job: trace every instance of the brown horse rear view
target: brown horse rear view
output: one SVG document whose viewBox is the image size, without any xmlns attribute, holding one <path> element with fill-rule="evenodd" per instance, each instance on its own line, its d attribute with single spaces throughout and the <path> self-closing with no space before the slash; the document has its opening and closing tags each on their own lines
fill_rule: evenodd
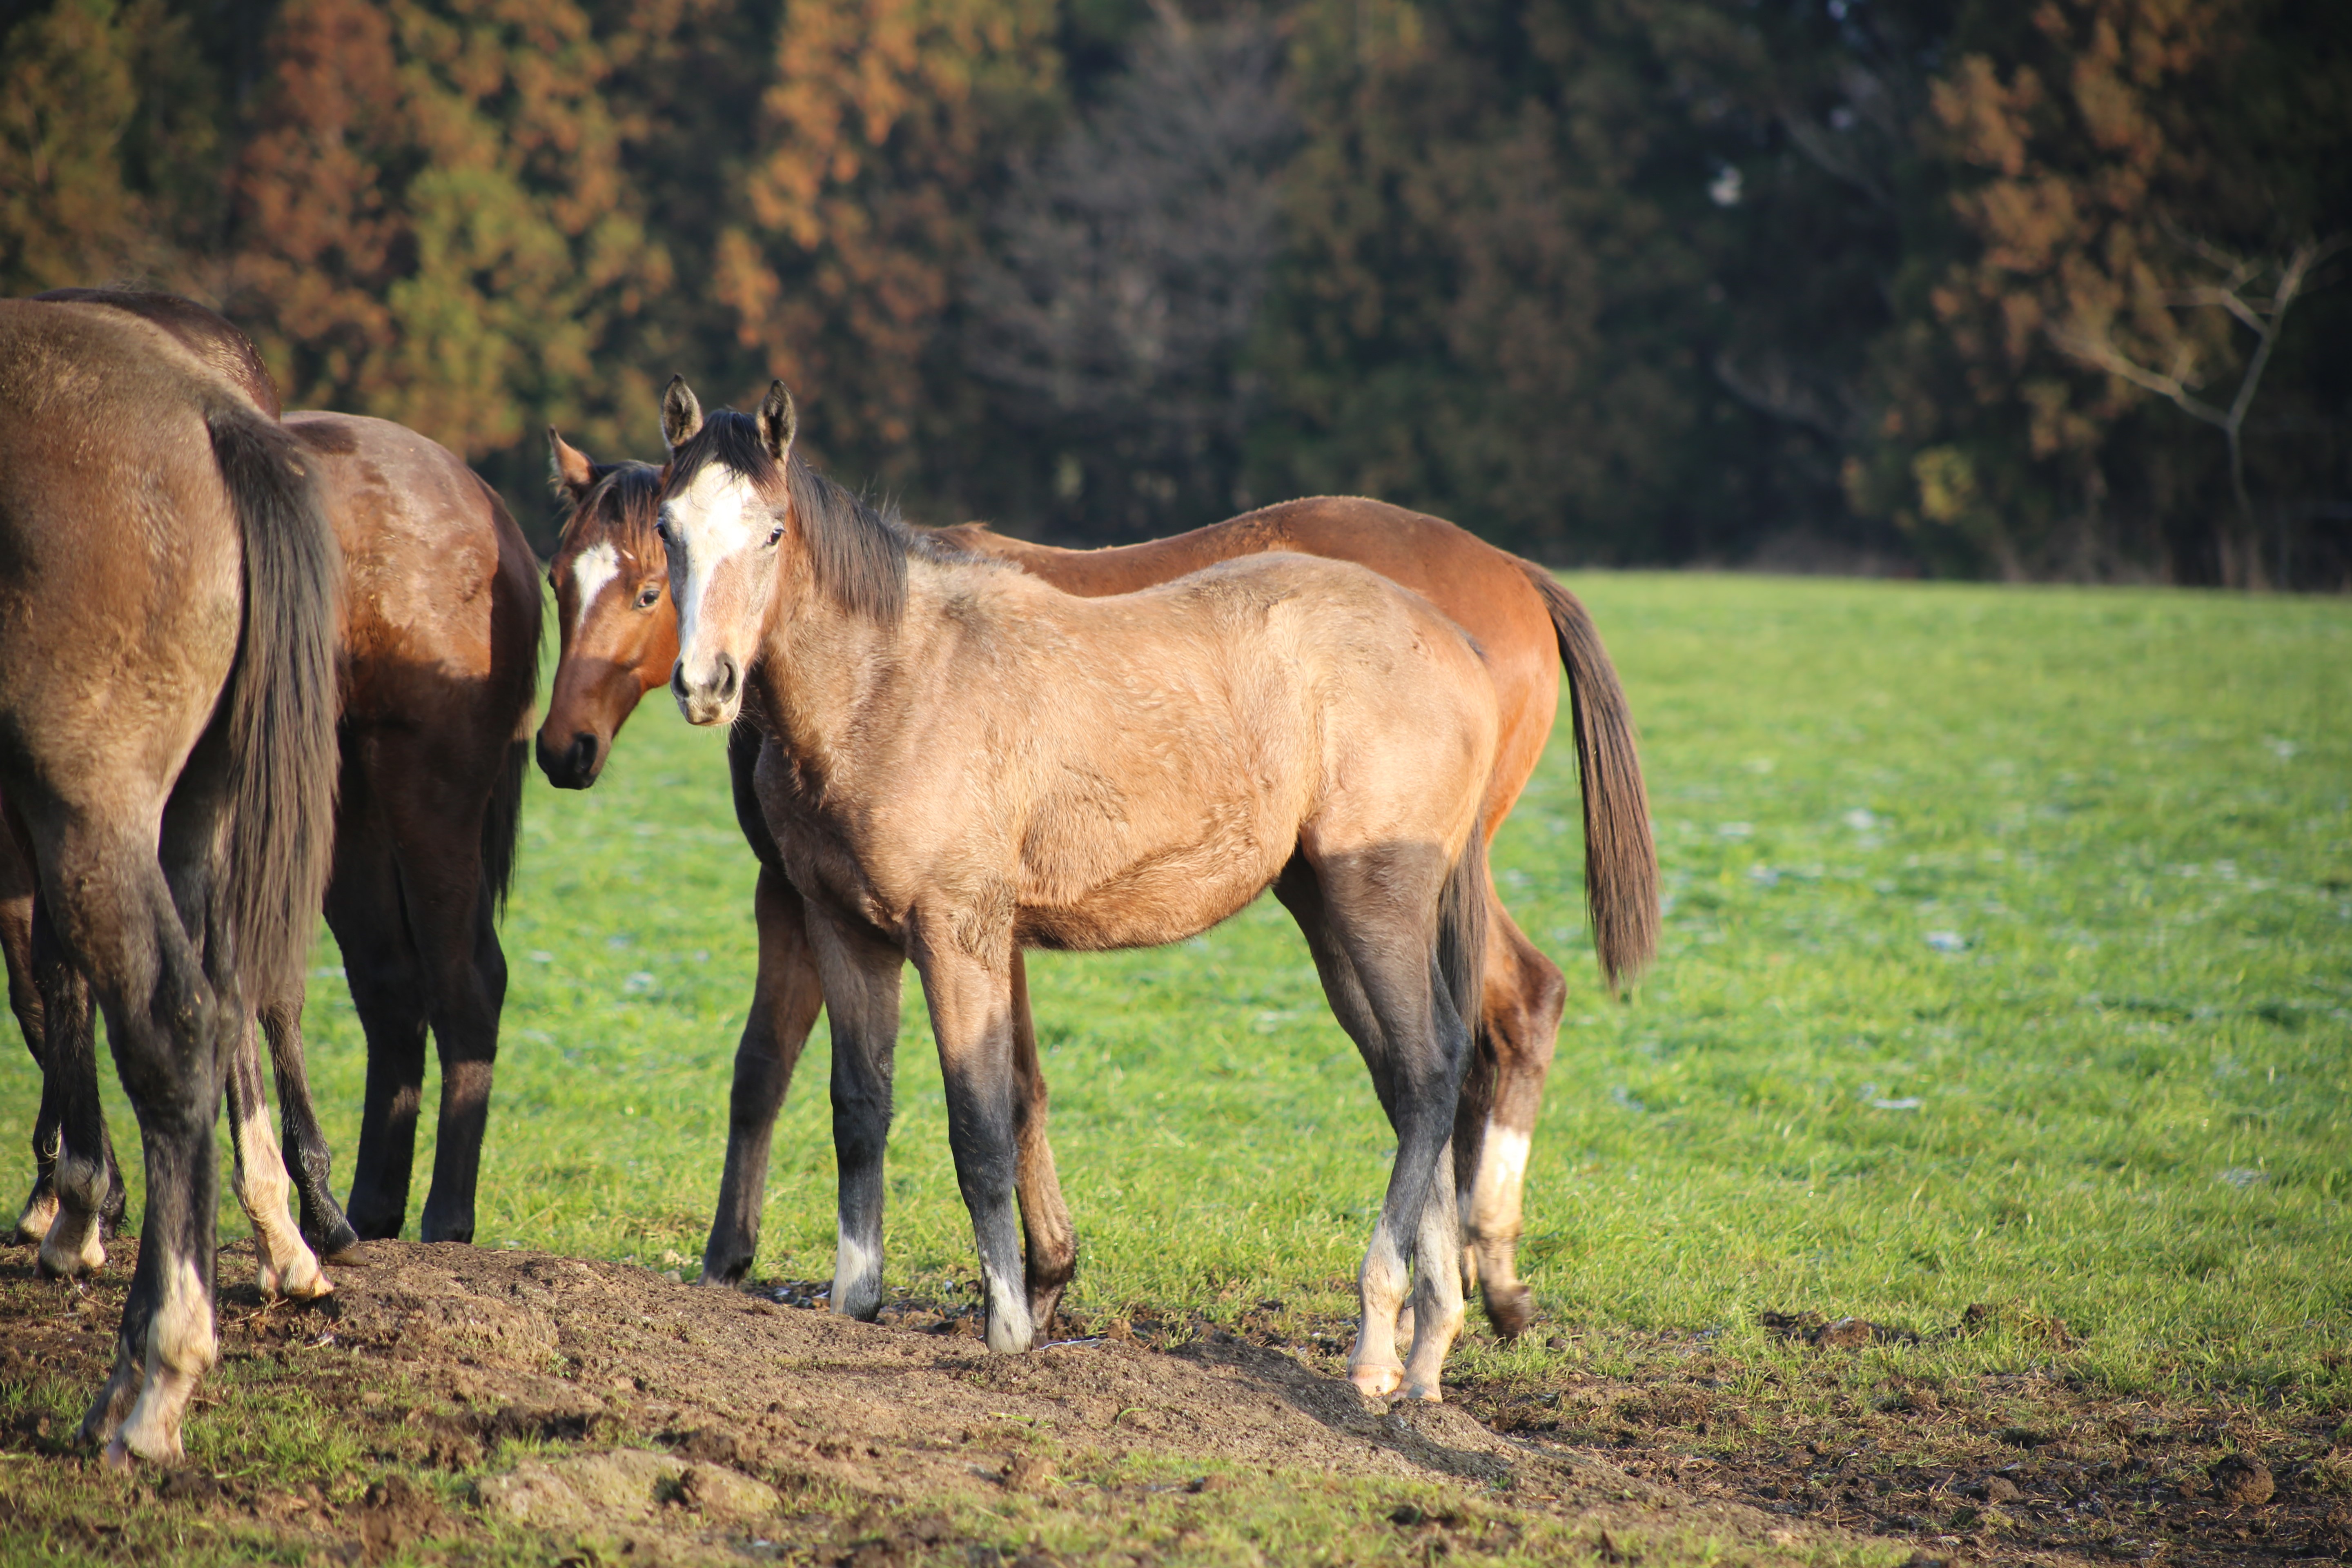
<svg viewBox="0 0 2352 1568">
<path fill-rule="evenodd" d="M 242 394 L 159 328 L 100 306 L 0 301 L 0 796 L 38 879 L 37 917 L 96 993 L 148 1156 L 142 1241 L 112 1374 L 84 1423 L 115 1457 L 178 1458 L 182 1414 L 215 1352 L 212 1302 L 218 1064 L 232 1052 L 256 995 L 269 994 L 304 959 L 327 867 L 334 771 L 334 638 L 340 559 L 313 489 L 287 437 Z M 104 1172 L 70 1147 L 57 1179 L 93 1207 L 104 1200 Z"/>
<path fill-rule="evenodd" d="M 399 1235 L 405 1215 L 428 1026 L 442 1047 L 442 1131 L 422 1227 L 425 1240 L 470 1239 L 481 1134 L 507 971 L 491 919 L 511 877 L 527 748 L 518 733 L 534 697 L 541 618 L 533 556 L 499 497 L 446 448 L 387 420 L 299 412 L 288 417 L 340 540 L 352 586 L 342 633 L 337 854 L 326 903 L 369 1047 L 369 1073 L 350 1219 L 330 1192 L 331 1158 L 308 1088 L 300 1029 L 302 972 L 257 1004 L 277 1070 L 286 1131 L 284 1156 L 269 1135 L 257 1059 L 245 1041 L 226 1069 L 237 1194 L 255 1226 L 265 1291 L 305 1295 L 325 1288 L 303 1238 L 330 1257 L 363 1239 Z M 98 1098 L 88 990 L 68 966 L 33 952 L 31 868 L 0 843 L 0 943 L 21 1028 L 45 1079 L 35 1133 L 36 1183 L 16 1228 L 52 1274 L 87 1274 L 104 1261 L 102 1241 L 124 1206 Z M 278 394 L 248 340 L 219 314 L 173 294 L 115 289 L 53 290 L 39 300 L 106 306 L 158 325 L 273 416 Z M 110 1194 L 96 1215 L 58 1199 L 51 1169 L 61 1141 L 92 1152 L 109 1169 Z M 301 1197 L 301 1235 L 285 1221 L 286 1173 Z"/>
</svg>

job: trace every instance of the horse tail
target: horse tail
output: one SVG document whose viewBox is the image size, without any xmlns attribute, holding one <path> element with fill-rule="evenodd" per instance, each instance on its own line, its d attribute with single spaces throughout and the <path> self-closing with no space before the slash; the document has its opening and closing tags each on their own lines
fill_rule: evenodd
<svg viewBox="0 0 2352 1568">
<path fill-rule="evenodd" d="M 506 682 L 499 710 L 511 714 L 515 728 L 492 784 L 482 823 L 480 853 L 482 887 L 502 912 L 508 901 L 518 864 L 520 816 L 530 748 L 530 732 L 543 649 L 545 621 L 536 558 L 498 491 L 468 469 L 488 501 L 499 547 L 499 580 L 492 590 L 494 670 L 502 666 Z"/>
<path fill-rule="evenodd" d="M 1656 854 L 1632 722 L 1619 679 L 1597 630 L 1581 603 L 1546 570 L 1524 560 L 1519 564 L 1543 599 L 1553 624 L 1569 681 L 1584 816 L 1586 893 L 1598 959 L 1609 986 L 1618 990 L 1654 957 L 1660 921 Z"/>
<path fill-rule="evenodd" d="M 289 981 L 298 982 L 316 924 L 331 865 L 339 765 L 337 727 L 340 712 L 337 658 L 342 569 L 340 547 L 292 436 L 249 405 L 223 397 L 209 402 L 205 414 L 215 456 L 238 522 L 244 575 L 243 622 L 238 653 L 223 698 L 229 749 L 231 821 L 227 851 L 227 926 L 241 984 L 248 1000 L 279 995 Z"/>
<path fill-rule="evenodd" d="M 1482 822 L 1474 822 L 1464 847 L 1441 889 L 1438 911 L 1437 968 L 1458 1017 L 1471 1038 L 1477 1037 L 1483 1014 L 1484 976 L 1488 910 L 1486 842 Z"/>
</svg>

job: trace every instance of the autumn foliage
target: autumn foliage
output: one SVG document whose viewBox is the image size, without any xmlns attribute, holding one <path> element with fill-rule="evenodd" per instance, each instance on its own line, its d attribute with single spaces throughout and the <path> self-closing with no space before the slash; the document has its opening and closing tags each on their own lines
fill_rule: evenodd
<svg viewBox="0 0 2352 1568">
<path fill-rule="evenodd" d="M 2352 7 L 2303 0 L 32 0 L 0 19 L 0 289 L 143 279 L 215 302 L 253 332 L 295 406 L 335 406 L 399 418 L 467 453 L 534 520 L 539 428 L 552 422 L 598 453 L 651 455 L 654 392 L 673 370 L 736 400 L 781 374 L 800 393 L 808 446 L 846 478 L 896 490 L 921 513 L 1094 541 L 1192 525 L 1290 493 L 1363 491 L 1436 511 L 1555 561 L 1740 562 L 2004 575 L 2342 586 L 2352 563 Z"/>
</svg>

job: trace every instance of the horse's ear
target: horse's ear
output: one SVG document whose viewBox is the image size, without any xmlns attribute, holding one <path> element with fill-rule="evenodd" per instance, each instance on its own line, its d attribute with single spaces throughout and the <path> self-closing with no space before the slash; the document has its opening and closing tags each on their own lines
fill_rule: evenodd
<svg viewBox="0 0 2352 1568">
<path fill-rule="evenodd" d="M 680 374 L 673 376 L 665 392 L 662 406 L 662 427 L 666 442 L 672 451 L 690 439 L 702 426 L 703 416 L 698 400 Z"/>
<path fill-rule="evenodd" d="M 559 499 L 568 499 L 577 505 L 594 483 L 593 460 L 584 453 L 566 443 L 552 426 L 547 431 L 550 447 L 550 473 L 551 485 Z"/>
<path fill-rule="evenodd" d="M 763 446 L 771 458 L 781 466 L 784 464 L 796 434 L 796 411 L 793 398 L 782 381 L 777 379 L 771 385 L 757 412 L 757 428 Z"/>
</svg>

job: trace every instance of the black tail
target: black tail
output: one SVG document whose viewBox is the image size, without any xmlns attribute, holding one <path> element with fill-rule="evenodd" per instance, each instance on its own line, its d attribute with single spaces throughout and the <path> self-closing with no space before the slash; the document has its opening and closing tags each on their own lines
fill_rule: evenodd
<svg viewBox="0 0 2352 1568">
<path fill-rule="evenodd" d="M 1457 1015 L 1474 1039 L 1481 1027 L 1488 907 L 1486 837 L 1482 823 L 1475 823 L 1441 891 L 1438 916 L 1437 967 Z"/>
<path fill-rule="evenodd" d="M 1519 563 L 1541 595 L 1553 623 L 1570 687 L 1585 825 L 1586 891 L 1598 959 L 1612 990 L 1636 975 L 1654 956 L 1660 919 L 1656 857 L 1633 726 L 1621 685 L 1597 630 L 1581 604 L 1546 570 L 1528 562 Z"/>
<path fill-rule="evenodd" d="M 518 738 L 510 742 L 494 784 L 482 823 L 481 857 L 483 883 L 502 912 L 507 902 L 517 867 L 520 813 L 530 742 Z"/>
<path fill-rule="evenodd" d="M 503 667 L 507 683 L 500 711 L 511 714 L 515 731 L 495 779 L 483 819 L 481 833 L 482 885 L 503 911 L 518 866 L 520 812 L 530 747 L 528 731 L 534 707 L 544 641 L 545 616 L 537 561 L 499 493 L 478 475 L 472 475 L 487 500 L 500 549 L 499 584 L 494 589 L 492 634 L 494 670 Z"/>
<path fill-rule="evenodd" d="M 331 858 L 339 763 L 337 649 L 342 564 L 339 546 L 297 445 L 282 428 L 245 404 L 222 399 L 205 414 L 215 458 L 237 517 L 244 565 L 244 618 L 239 652 L 223 699 L 228 724 L 233 811 L 228 854 L 228 929 L 247 998 L 273 997 L 299 978 L 317 923 Z"/>
</svg>

